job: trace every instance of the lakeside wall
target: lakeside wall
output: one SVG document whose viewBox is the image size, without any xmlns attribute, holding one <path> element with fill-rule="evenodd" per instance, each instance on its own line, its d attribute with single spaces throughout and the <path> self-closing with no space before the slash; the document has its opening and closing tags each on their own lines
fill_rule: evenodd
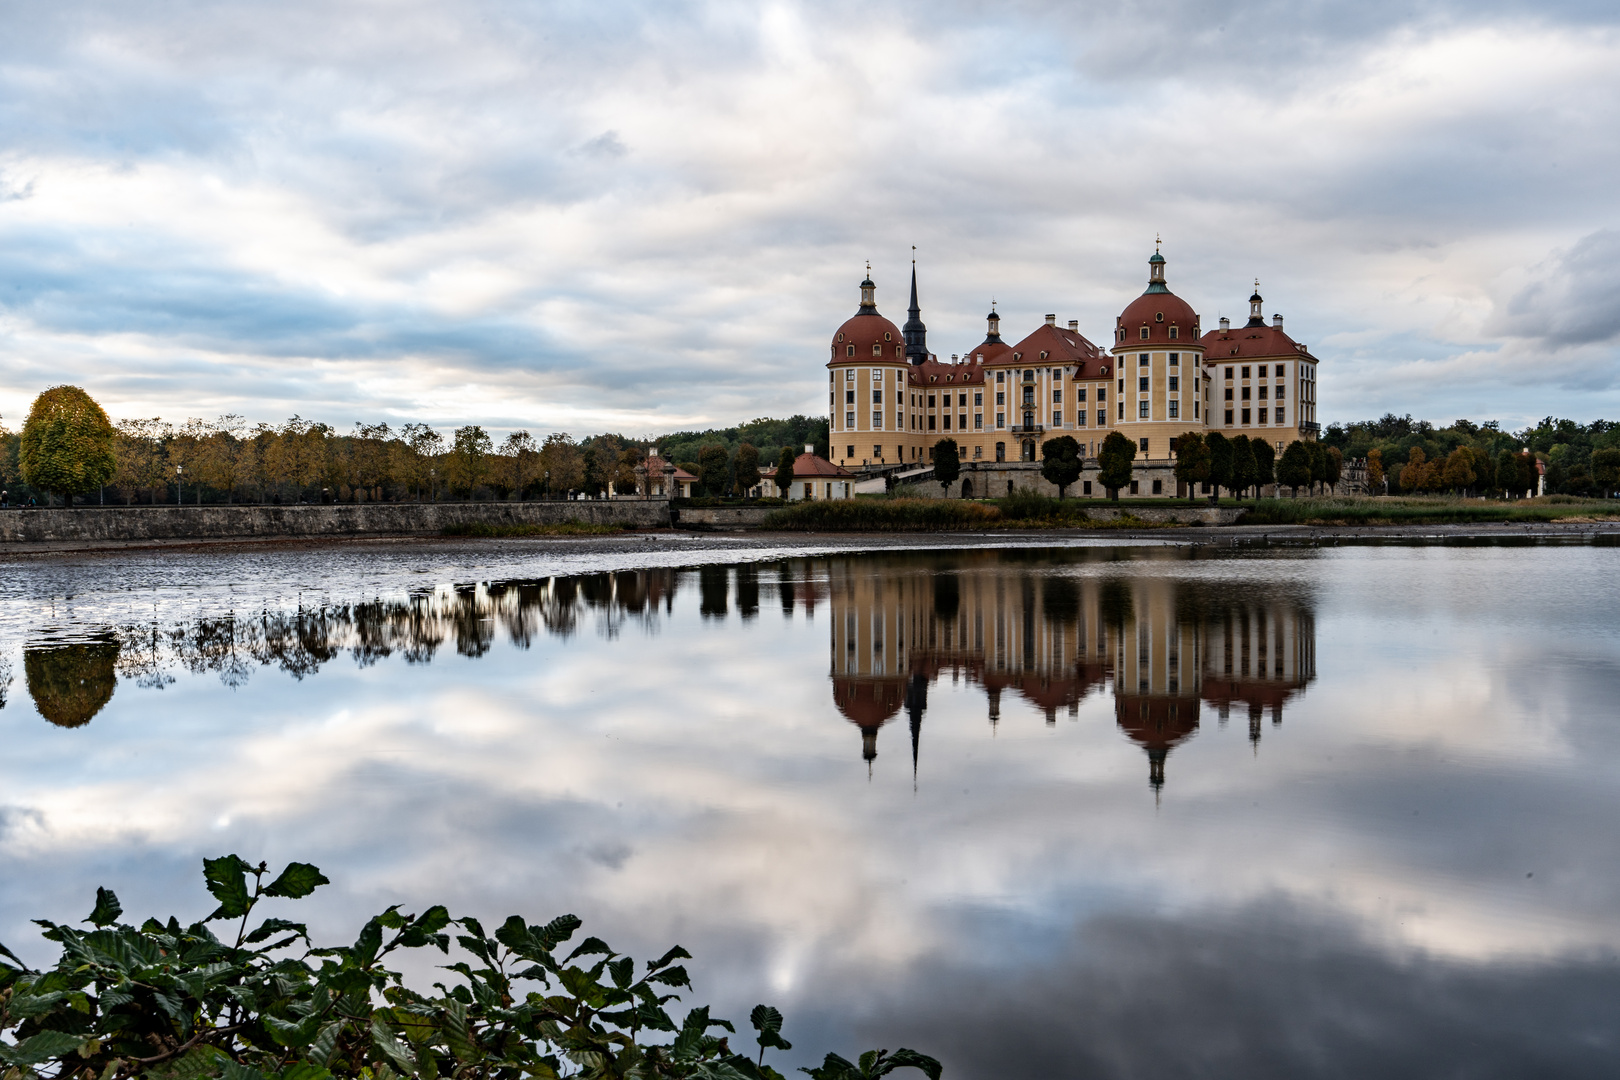
<svg viewBox="0 0 1620 1080">
<path fill-rule="evenodd" d="M 631 527 L 667 527 L 671 520 L 666 500 L 620 500 L 557 502 L 380 503 L 321 505 L 231 505 L 100 507 L 0 510 L 0 544 L 76 541 L 207 540 L 438 534 L 455 525 L 498 525 L 613 524 Z"/>
</svg>

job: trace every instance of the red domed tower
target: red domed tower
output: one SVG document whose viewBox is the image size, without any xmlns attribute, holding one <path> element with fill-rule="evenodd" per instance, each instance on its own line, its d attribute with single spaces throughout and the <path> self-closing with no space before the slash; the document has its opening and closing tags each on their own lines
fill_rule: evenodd
<svg viewBox="0 0 1620 1080">
<path fill-rule="evenodd" d="M 877 312 L 875 290 L 868 265 L 867 277 L 860 283 L 861 299 L 857 312 L 840 326 L 831 339 L 829 366 L 829 413 L 830 459 L 843 467 L 900 463 L 904 458 L 904 401 L 908 366 L 906 338 L 897 326 Z"/>
<path fill-rule="evenodd" d="M 1115 421 L 1121 433 L 1138 441 L 1138 461 L 1171 459 L 1171 440 L 1188 431 L 1203 430 L 1203 355 L 1199 319 L 1192 306 L 1170 291 L 1165 279 L 1166 261 L 1157 247 L 1149 262 L 1149 283 L 1143 294 L 1128 305 L 1116 321 L 1114 347 L 1116 378 Z"/>
</svg>

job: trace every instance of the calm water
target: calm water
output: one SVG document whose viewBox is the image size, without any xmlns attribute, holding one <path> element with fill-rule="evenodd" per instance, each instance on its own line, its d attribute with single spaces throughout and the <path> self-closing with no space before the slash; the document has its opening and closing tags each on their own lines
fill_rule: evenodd
<svg viewBox="0 0 1620 1080">
<path fill-rule="evenodd" d="M 654 550 L 572 561 L 514 546 L 109 558 L 8 565 L 0 591 L 0 638 L 10 670 L 0 730 L 0 939 L 30 959 L 45 956 L 29 917 L 79 917 L 99 883 L 117 888 L 130 914 L 205 914 L 198 860 L 217 853 L 318 862 L 335 883 L 300 906 L 319 936 L 340 937 L 382 905 L 445 902 L 458 914 L 581 914 L 589 931 L 644 957 L 679 941 L 693 951 L 698 996 L 738 1020 L 756 1000 L 783 1008 L 795 1067 L 825 1050 L 910 1045 L 944 1058 L 949 1077 L 1613 1076 L 1620 1033 L 1620 554 L 1612 547 L 1373 547 L 1245 552 L 1168 547 L 778 554 L 757 561 L 682 568 Z"/>
</svg>

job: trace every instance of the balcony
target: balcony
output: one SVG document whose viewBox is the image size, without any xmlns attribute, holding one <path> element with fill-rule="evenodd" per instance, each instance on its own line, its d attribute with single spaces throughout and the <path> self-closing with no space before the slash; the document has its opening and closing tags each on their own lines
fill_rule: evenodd
<svg viewBox="0 0 1620 1080">
<path fill-rule="evenodd" d="M 1320 431 L 1320 427 L 1319 423 L 1311 421 L 1301 421 L 1299 424 L 1299 430 L 1304 433 L 1315 434 Z"/>
<path fill-rule="evenodd" d="M 1011 434 L 1015 436 L 1038 436 L 1044 432 L 1044 427 L 1038 424 L 1030 426 L 1013 426 L 1010 430 Z"/>
</svg>

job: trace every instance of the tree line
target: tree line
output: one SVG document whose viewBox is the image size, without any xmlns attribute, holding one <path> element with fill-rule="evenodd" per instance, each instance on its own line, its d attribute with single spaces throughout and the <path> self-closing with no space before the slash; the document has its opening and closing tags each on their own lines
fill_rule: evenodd
<svg viewBox="0 0 1620 1080">
<path fill-rule="evenodd" d="M 757 461 L 762 450 L 777 461 L 780 451 L 826 439 L 826 421 L 797 416 L 784 420 L 760 419 L 739 427 L 642 440 L 608 432 L 577 440 L 563 431 L 537 437 L 524 429 L 511 432 L 498 443 L 481 425 L 466 425 L 444 433 L 424 423 L 355 423 L 349 432 L 295 415 L 280 425 L 248 422 L 237 414 L 173 424 L 158 417 L 113 421 L 82 388 L 65 386 L 48 389 L 37 398 L 20 433 L 0 428 L 0 479 L 10 504 L 72 500 L 128 505 L 170 503 L 433 501 L 443 499 L 518 499 L 638 492 L 638 468 L 655 445 L 672 461 L 689 448 L 697 459 L 688 465 L 728 493 L 736 487 L 738 452 L 747 445 Z M 715 446 L 725 458 L 725 483 L 715 471 Z"/>
<path fill-rule="evenodd" d="M 1608 496 L 1620 488 L 1620 424 L 1599 419 L 1588 424 L 1549 417 L 1518 432 L 1503 431 L 1498 421 L 1476 423 L 1463 418 L 1443 428 L 1426 421 L 1387 413 L 1379 419 L 1326 426 L 1321 441 L 1342 451 L 1346 457 L 1376 462 L 1391 491 L 1505 493 L 1517 496 L 1536 487 L 1541 474 L 1536 464 L 1545 465 L 1547 493 L 1580 496 Z"/>
</svg>

